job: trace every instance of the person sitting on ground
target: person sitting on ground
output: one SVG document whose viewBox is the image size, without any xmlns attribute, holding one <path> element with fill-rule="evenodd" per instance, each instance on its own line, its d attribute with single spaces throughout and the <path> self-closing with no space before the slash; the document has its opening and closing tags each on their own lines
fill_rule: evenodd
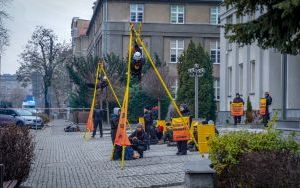
<svg viewBox="0 0 300 188">
<path fill-rule="evenodd" d="M 171 123 L 169 122 L 167 122 L 166 125 L 166 130 L 163 136 L 163 139 L 165 143 L 168 142 L 173 142 L 173 131 L 171 127 Z"/>
<path fill-rule="evenodd" d="M 137 128 L 129 137 L 129 139 L 132 145 L 133 150 L 137 151 L 139 154 L 141 159 L 142 157 L 143 159 L 143 152 L 147 150 L 147 136 L 144 130 L 143 131 L 143 126 L 140 124 L 138 124 Z"/>
<path fill-rule="evenodd" d="M 163 136 L 164 127 L 161 125 L 157 125 L 156 130 L 156 135 L 159 141 L 161 141 Z"/>
</svg>

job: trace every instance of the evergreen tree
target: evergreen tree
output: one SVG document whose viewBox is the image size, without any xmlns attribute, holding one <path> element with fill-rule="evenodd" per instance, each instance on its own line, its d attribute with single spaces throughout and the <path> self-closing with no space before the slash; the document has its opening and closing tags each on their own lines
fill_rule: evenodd
<svg viewBox="0 0 300 188">
<path fill-rule="evenodd" d="M 211 62 L 208 54 L 201 45 L 202 44 L 196 45 L 191 41 L 187 49 L 182 55 L 179 59 L 178 68 L 179 84 L 178 95 L 177 99 L 179 103 L 184 103 L 189 106 L 190 110 L 194 111 L 194 94 L 195 79 L 190 77 L 188 73 L 188 69 L 193 67 L 195 64 L 199 64 L 200 68 L 204 68 L 205 72 L 202 77 L 199 78 L 199 117 L 208 118 L 206 119 L 216 120 L 216 105 L 214 97 L 214 91 L 213 84 L 214 80 L 213 75 L 213 66 Z"/>
<path fill-rule="evenodd" d="M 241 23 L 231 24 L 225 24 L 225 30 L 226 34 L 230 41 L 248 45 L 256 41 L 259 47 L 265 48 L 275 48 L 284 53 L 297 55 L 300 51 L 300 36 L 299 32 L 300 24 L 300 0 L 278 0 L 274 1 L 266 0 L 225 0 L 224 3 L 227 7 L 235 7 L 237 11 L 236 13 L 238 17 L 244 16 L 255 15 L 259 11 L 261 15 L 255 19 Z"/>
<path fill-rule="evenodd" d="M 76 88 L 71 94 L 70 97 L 70 106 L 74 108 L 89 108 L 91 104 L 93 89 L 88 87 L 87 83 L 94 83 L 95 81 L 95 76 L 98 62 L 99 58 L 91 58 L 91 57 L 87 59 L 83 58 L 78 58 L 74 57 L 71 62 L 68 63 L 67 68 L 71 81 L 75 84 Z"/>
</svg>

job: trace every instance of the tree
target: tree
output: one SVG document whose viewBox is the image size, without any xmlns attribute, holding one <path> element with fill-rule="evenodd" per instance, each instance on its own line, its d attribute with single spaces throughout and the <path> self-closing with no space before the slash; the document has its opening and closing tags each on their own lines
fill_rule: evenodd
<svg viewBox="0 0 300 188">
<path fill-rule="evenodd" d="M 21 65 L 17 72 L 18 79 L 26 84 L 31 79 L 31 75 L 35 72 L 37 72 L 41 74 L 43 78 L 44 105 L 46 109 L 45 111 L 48 115 L 50 111 L 48 109 L 50 106 L 48 92 L 49 88 L 52 84 L 52 80 L 54 75 L 57 70 L 57 67 L 65 61 L 69 55 L 68 45 L 59 43 L 56 35 L 53 30 L 44 28 L 43 26 L 38 26 L 33 33 L 31 38 L 28 42 L 24 50 L 19 57 L 21 57 L 20 61 Z"/>
<path fill-rule="evenodd" d="M 187 50 L 183 53 L 179 59 L 178 68 L 179 84 L 178 95 L 177 99 L 179 103 L 184 103 L 188 105 L 193 112 L 194 110 L 194 88 L 195 80 L 188 75 L 188 69 L 193 67 L 195 64 L 199 64 L 200 67 L 205 69 L 204 75 L 200 78 L 199 85 L 199 116 L 208 119 L 215 120 L 216 116 L 216 104 L 214 96 L 213 80 L 214 82 L 213 73 L 213 66 L 211 62 L 208 54 L 200 44 L 196 45 L 191 41 L 189 45 Z"/>
<path fill-rule="evenodd" d="M 71 107 L 76 108 L 89 108 L 92 101 L 93 91 L 93 89 L 88 87 L 88 83 L 94 83 L 96 78 L 95 78 L 97 66 L 99 61 L 99 59 L 90 57 L 86 59 L 81 57 L 80 58 L 74 57 L 73 57 L 69 63 L 68 61 L 67 68 L 70 79 L 73 83 L 75 85 L 75 89 L 71 94 L 70 99 L 70 103 Z"/>
<path fill-rule="evenodd" d="M 2 53 L 3 47 L 8 45 L 9 43 L 9 37 L 8 30 L 5 26 L 3 21 L 9 18 L 8 12 L 7 14 L 6 10 L 8 3 L 10 3 L 11 0 L 0 0 L 0 53 Z"/>
<path fill-rule="evenodd" d="M 263 0 L 225 0 L 224 2 L 227 8 L 230 7 L 235 7 L 237 11 L 236 13 L 238 17 L 254 14 L 259 11 L 261 15 L 257 18 L 247 22 L 232 24 L 225 24 L 225 33 L 230 42 L 235 42 L 247 45 L 255 42 L 264 49 L 271 48 L 275 48 L 282 53 L 293 54 L 299 54 L 300 42 L 300 4 L 300 0 L 279 0 L 275 1 Z"/>
<path fill-rule="evenodd" d="M 160 120 L 161 116 L 161 112 L 163 111 L 162 117 L 163 117 L 167 114 L 163 112 L 166 112 L 168 107 L 170 103 L 170 100 L 167 95 L 164 88 L 163 87 L 157 76 L 152 68 L 150 66 L 143 76 L 142 83 L 142 88 L 146 95 L 150 96 L 153 98 L 157 99 L 157 105 L 159 109 L 158 119 L 159 118 Z M 168 88 L 170 88 L 171 84 L 174 83 L 175 78 L 172 78 L 169 74 L 169 69 L 164 62 L 163 65 L 157 55 L 155 55 L 155 62 L 158 67 L 158 69 L 165 82 L 166 83 Z"/>
</svg>

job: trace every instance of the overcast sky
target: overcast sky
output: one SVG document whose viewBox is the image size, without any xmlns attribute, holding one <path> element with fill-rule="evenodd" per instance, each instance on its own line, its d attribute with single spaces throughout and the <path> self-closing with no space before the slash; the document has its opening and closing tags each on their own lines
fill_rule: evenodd
<svg viewBox="0 0 300 188">
<path fill-rule="evenodd" d="M 60 41 L 64 41 L 70 42 L 71 34 L 70 25 L 73 17 L 78 17 L 86 19 L 90 19 L 92 15 L 92 5 L 95 0 L 13 0 L 12 4 L 8 7 L 8 12 L 12 18 L 6 22 L 6 24 L 10 32 L 10 46 L 6 50 L 3 55 L 2 60 L 2 68 L 1 73 L 15 73 L 19 66 L 18 62 L 19 56 L 27 42 L 30 38 L 32 33 L 37 25 L 41 25 L 54 30 L 54 31 L 58 36 Z"/>
</svg>

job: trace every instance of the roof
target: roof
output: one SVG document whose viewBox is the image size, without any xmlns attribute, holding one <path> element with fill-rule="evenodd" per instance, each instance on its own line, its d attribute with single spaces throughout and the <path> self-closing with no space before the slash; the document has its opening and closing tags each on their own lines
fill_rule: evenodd
<svg viewBox="0 0 300 188">
<path fill-rule="evenodd" d="M 216 4 L 220 4 L 224 1 L 222 0 L 151 0 L 151 2 L 158 2 L 175 3 L 197 3 Z M 94 8 L 93 15 L 90 22 L 91 23 L 93 23 L 99 10 L 101 6 L 104 1 L 125 1 L 123 0 L 96 0 L 98 1 L 94 3 Z M 132 1 L 136 3 L 140 2 L 149 3 L 149 0 L 127 0 L 128 2 Z M 93 24 L 89 24 L 88 28 L 86 32 L 88 34 L 91 28 L 91 25 Z"/>
</svg>

